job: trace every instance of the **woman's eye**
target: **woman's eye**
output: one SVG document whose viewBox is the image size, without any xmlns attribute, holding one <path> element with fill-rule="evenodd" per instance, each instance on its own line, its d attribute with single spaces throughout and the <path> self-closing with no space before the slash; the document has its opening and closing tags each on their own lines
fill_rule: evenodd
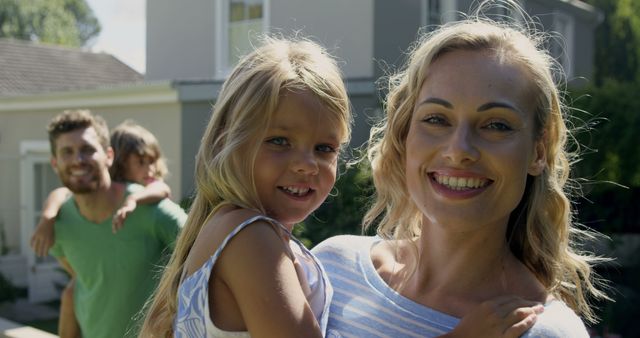
<svg viewBox="0 0 640 338">
<path fill-rule="evenodd" d="M 327 153 L 333 153 L 337 151 L 336 147 L 326 144 L 321 144 L 316 146 L 316 150 L 320 152 Z"/>
<path fill-rule="evenodd" d="M 422 121 L 428 124 L 436 125 L 440 125 L 444 126 L 449 125 L 448 121 L 444 118 L 442 116 L 436 115 L 430 115 L 432 116 L 428 116 L 422 119 Z"/>
<path fill-rule="evenodd" d="M 284 146 L 288 144 L 288 140 L 286 138 L 282 137 L 274 137 L 269 139 L 265 142 L 275 145 L 280 146 Z"/>
<path fill-rule="evenodd" d="M 485 129 L 493 130 L 498 131 L 512 131 L 513 129 L 506 123 L 497 121 L 493 121 L 485 125 Z"/>
</svg>

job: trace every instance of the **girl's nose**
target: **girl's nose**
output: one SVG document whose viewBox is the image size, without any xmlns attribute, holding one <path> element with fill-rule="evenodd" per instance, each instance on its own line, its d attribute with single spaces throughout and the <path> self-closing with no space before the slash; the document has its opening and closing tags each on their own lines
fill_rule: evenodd
<svg viewBox="0 0 640 338">
<path fill-rule="evenodd" d="M 299 151 L 295 156 L 292 162 L 291 167 L 294 172 L 301 174 L 314 175 L 318 173 L 318 163 L 314 153 L 307 151 Z"/>
<path fill-rule="evenodd" d="M 450 136 L 449 138 L 443 154 L 452 164 L 462 164 L 471 163 L 477 161 L 479 157 L 479 150 L 478 152 L 476 141 L 474 137 L 472 128 L 465 126 L 459 126 Z"/>
</svg>

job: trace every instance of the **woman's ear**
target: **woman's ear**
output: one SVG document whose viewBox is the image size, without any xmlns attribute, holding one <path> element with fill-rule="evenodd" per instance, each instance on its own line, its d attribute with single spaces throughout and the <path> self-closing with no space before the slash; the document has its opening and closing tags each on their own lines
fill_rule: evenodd
<svg viewBox="0 0 640 338">
<path fill-rule="evenodd" d="M 546 153 L 546 148 L 545 144 L 546 136 L 546 132 L 535 141 L 534 150 L 532 160 L 529 166 L 528 170 L 528 174 L 533 176 L 537 176 L 541 174 L 546 167 L 547 158 Z"/>
</svg>

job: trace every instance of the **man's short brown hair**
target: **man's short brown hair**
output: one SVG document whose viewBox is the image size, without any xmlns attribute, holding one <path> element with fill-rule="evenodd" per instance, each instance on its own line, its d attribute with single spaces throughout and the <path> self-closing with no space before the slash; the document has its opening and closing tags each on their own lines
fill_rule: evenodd
<svg viewBox="0 0 640 338">
<path fill-rule="evenodd" d="M 52 119 L 47 128 L 52 155 L 56 156 L 56 146 L 55 142 L 59 135 L 81 129 L 92 127 L 94 128 L 99 138 L 99 141 L 105 151 L 109 146 L 109 131 L 105 120 L 101 117 L 97 115 L 93 115 L 89 110 L 66 110 Z"/>
</svg>

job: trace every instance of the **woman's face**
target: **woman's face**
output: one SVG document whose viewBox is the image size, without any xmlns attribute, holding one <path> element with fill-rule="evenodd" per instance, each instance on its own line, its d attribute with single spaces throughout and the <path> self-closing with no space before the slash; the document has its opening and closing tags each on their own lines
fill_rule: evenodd
<svg viewBox="0 0 640 338">
<path fill-rule="evenodd" d="M 544 146 L 534 138 L 534 119 L 535 97 L 526 72 L 516 64 L 499 61 L 496 55 L 488 51 L 467 51 L 459 50 L 446 53 L 432 63 L 415 104 L 406 141 L 406 184 L 411 198 L 424 216 L 425 224 L 441 225 L 454 231 L 468 231 L 476 229 L 506 229 L 509 216 L 522 198 L 528 174 L 539 175 L 543 168 Z"/>
</svg>

